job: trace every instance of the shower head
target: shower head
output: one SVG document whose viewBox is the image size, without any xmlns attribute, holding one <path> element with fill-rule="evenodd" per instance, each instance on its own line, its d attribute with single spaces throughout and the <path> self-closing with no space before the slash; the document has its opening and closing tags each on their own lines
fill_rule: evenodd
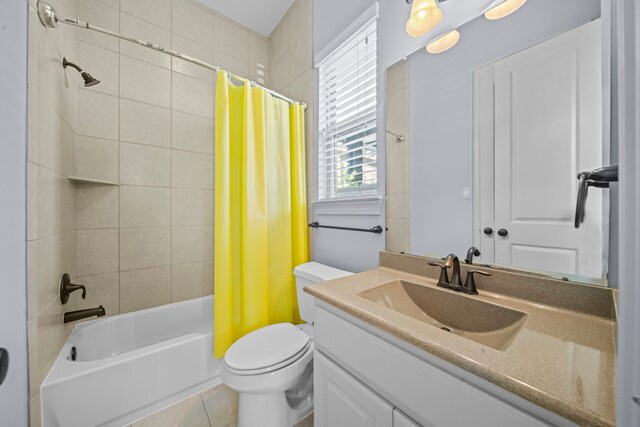
<svg viewBox="0 0 640 427">
<path fill-rule="evenodd" d="M 84 81 L 84 87 L 89 87 L 94 86 L 100 83 L 100 81 L 91 76 L 89 73 L 84 71 L 80 67 L 73 63 L 67 61 L 66 57 L 63 57 L 62 63 L 65 70 L 69 66 L 77 70 L 81 75 Z"/>
</svg>

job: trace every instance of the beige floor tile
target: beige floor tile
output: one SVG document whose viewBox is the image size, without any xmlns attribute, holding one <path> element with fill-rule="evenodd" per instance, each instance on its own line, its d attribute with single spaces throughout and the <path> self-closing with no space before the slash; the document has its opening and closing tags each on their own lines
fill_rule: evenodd
<svg viewBox="0 0 640 427">
<path fill-rule="evenodd" d="M 237 420 L 238 406 L 238 393 L 221 384 L 202 393 L 202 398 L 212 427 L 225 427 L 232 424 Z"/>
</svg>

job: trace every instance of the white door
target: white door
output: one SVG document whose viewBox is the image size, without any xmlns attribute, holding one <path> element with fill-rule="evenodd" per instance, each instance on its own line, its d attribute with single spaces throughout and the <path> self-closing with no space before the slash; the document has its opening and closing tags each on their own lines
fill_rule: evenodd
<svg viewBox="0 0 640 427">
<path fill-rule="evenodd" d="M 314 356 L 314 426 L 319 427 L 393 427 L 393 407 L 388 403 L 316 350 Z"/>
<path fill-rule="evenodd" d="M 27 386 L 26 291 L 26 163 L 27 33 L 27 3 L 10 1 L 2 3 L 0 47 L 0 67 L 2 74 L 0 81 L 0 164 L 0 198 L 2 204 L 0 210 L 0 272 L 2 276 L 0 303 L 0 426 L 24 426 L 28 425 L 27 406 L 28 391 Z"/>
<path fill-rule="evenodd" d="M 494 221 L 480 220 L 479 228 L 491 227 L 495 234 L 482 237 L 481 241 L 494 244 L 495 264 L 533 270 L 600 278 L 604 277 L 603 255 L 603 190 L 591 189 L 588 200 L 585 221 L 578 231 L 573 226 L 577 191 L 577 174 L 581 171 L 589 171 L 603 166 L 601 53 L 600 44 L 600 20 L 596 20 L 497 62 L 493 68 L 495 98 L 494 117 L 495 129 L 494 168 L 495 174 L 494 201 L 482 194 L 481 204 L 494 203 Z"/>
</svg>

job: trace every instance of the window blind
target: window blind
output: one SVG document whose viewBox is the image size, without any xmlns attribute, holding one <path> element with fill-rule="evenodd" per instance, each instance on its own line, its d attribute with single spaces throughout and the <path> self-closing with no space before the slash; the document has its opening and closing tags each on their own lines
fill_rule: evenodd
<svg viewBox="0 0 640 427">
<path fill-rule="evenodd" d="M 328 55 L 319 65 L 319 131 L 318 168 L 319 200 L 368 196 L 377 194 L 377 125 L 376 121 L 377 103 L 377 20 L 374 18 Z"/>
</svg>

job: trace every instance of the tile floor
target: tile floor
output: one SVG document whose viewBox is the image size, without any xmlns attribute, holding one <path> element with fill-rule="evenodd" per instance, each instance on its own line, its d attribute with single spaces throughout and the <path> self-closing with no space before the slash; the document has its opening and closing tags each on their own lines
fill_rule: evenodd
<svg viewBox="0 0 640 427">
<path fill-rule="evenodd" d="M 191 397 L 167 408 L 133 424 L 132 427 L 236 427 L 237 423 L 238 403 L 238 394 L 224 385 L 220 384 L 200 394 Z M 313 413 L 297 423 L 295 427 L 313 427 Z"/>
</svg>

